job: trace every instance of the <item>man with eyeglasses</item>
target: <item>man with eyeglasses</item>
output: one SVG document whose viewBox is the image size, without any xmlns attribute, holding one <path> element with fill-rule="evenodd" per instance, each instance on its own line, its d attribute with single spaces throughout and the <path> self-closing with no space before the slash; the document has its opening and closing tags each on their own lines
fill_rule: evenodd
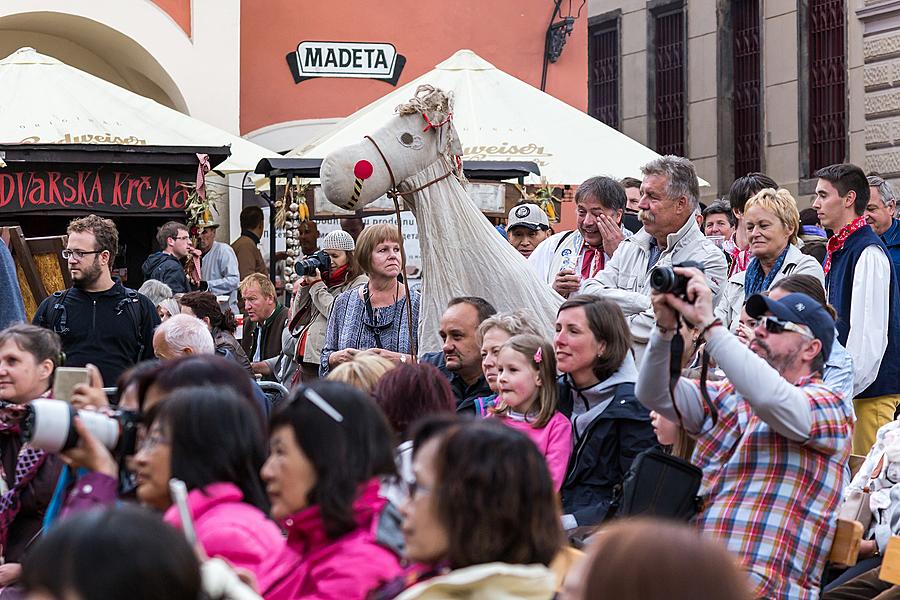
<svg viewBox="0 0 900 600">
<path fill-rule="evenodd" d="M 634 393 L 642 404 L 682 426 L 698 442 L 691 461 L 704 471 L 700 491 L 704 507 L 695 520 L 703 534 L 718 539 L 740 558 L 754 586 L 754 597 L 779 598 L 818 598 L 821 578 L 835 528 L 834 515 L 840 501 L 843 479 L 843 467 L 849 456 L 852 425 L 852 411 L 839 394 L 824 384 L 821 378 L 825 358 L 830 354 L 835 334 L 834 322 L 823 306 L 803 293 L 791 293 L 777 300 L 759 294 L 749 297 L 746 307 L 748 315 L 758 320 L 753 340 L 747 348 L 713 316 L 713 294 L 698 269 L 675 268 L 676 272 L 689 278 L 685 298 L 653 291 L 652 302 L 656 318 Z M 669 386 L 670 345 L 681 317 L 699 330 L 706 343 L 706 350 L 726 376 L 725 380 L 707 383 L 703 391 L 698 381 L 676 376 Z"/>
<path fill-rule="evenodd" d="M 99 369 L 105 383 L 113 384 L 124 370 L 140 361 L 153 358 L 152 338 L 154 330 L 160 321 L 152 302 L 141 294 L 112 279 L 110 268 L 114 262 L 118 245 L 118 232 L 112 220 L 90 215 L 73 221 L 69 224 L 67 244 L 61 255 L 66 259 L 73 284 L 71 288 L 52 294 L 41 303 L 33 320 L 33 324 L 51 329 L 60 335 L 67 366 L 82 367 L 92 363 Z"/>
<path fill-rule="evenodd" d="M 194 251 L 187 227 L 183 224 L 176 221 L 169 221 L 159 228 L 156 238 L 161 250 L 150 255 L 141 267 L 145 279 L 154 279 L 162 282 L 169 286 L 174 294 L 185 293 L 198 289 L 203 291 L 207 289 L 206 282 L 202 282 L 197 286 L 192 286 L 185 272 L 182 260 Z"/>
</svg>

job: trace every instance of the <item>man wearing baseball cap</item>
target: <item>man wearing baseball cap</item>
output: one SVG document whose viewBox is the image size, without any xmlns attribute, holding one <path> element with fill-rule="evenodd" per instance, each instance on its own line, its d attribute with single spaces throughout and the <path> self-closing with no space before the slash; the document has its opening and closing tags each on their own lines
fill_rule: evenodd
<svg viewBox="0 0 900 600">
<path fill-rule="evenodd" d="M 521 254 L 527 259 L 541 242 L 550 236 L 549 220 L 545 212 L 537 204 L 524 203 L 514 207 L 509 211 L 506 233 L 509 243 Z"/>
<path fill-rule="evenodd" d="M 219 224 L 213 221 L 205 221 L 198 224 L 198 249 L 201 254 L 201 275 L 203 280 L 208 283 L 208 291 L 218 296 L 228 296 L 228 302 L 220 302 L 221 310 L 231 309 L 234 314 L 238 314 L 237 291 L 240 282 L 238 262 L 236 254 L 229 244 L 215 241 Z"/>
<path fill-rule="evenodd" d="M 759 320 L 751 347 L 746 347 L 713 316 L 713 294 L 699 269 L 675 268 L 675 272 L 688 278 L 685 297 L 653 291 L 651 299 L 656 318 L 634 393 L 642 404 L 679 424 L 698 441 L 691 461 L 704 470 L 700 492 L 704 507 L 694 520 L 703 534 L 718 539 L 740 559 L 754 587 L 753 597 L 778 598 L 817 598 L 836 523 L 833 517 L 840 501 L 844 466 L 849 456 L 852 425 L 851 407 L 820 379 L 824 363 L 834 342 L 834 322 L 822 305 L 803 293 L 793 293 L 776 300 L 760 295 L 751 296 L 746 303 L 747 314 Z M 671 342 L 679 325 L 679 317 L 698 329 L 708 353 L 728 379 L 705 384 L 704 395 L 699 382 L 677 376 L 669 387 Z"/>
<path fill-rule="evenodd" d="M 536 273 L 564 297 L 577 293 L 583 280 L 592 278 L 603 269 L 623 239 L 633 234 L 622 226 L 622 218 L 626 205 L 626 195 L 623 187 L 616 181 L 608 177 L 599 176 L 588 179 L 579 186 L 575 194 L 576 214 L 576 230 L 556 234 L 543 241 L 529 256 L 529 264 Z"/>
</svg>

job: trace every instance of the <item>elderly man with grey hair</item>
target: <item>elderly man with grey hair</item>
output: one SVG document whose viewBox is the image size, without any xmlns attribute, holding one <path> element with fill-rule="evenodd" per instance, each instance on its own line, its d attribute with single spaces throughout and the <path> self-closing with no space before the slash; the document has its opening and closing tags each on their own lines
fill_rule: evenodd
<svg viewBox="0 0 900 600">
<path fill-rule="evenodd" d="M 153 337 L 153 347 L 156 357 L 162 360 L 170 360 L 190 355 L 215 353 L 215 344 L 209 329 L 204 322 L 197 318 L 186 314 L 178 314 L 172 316 L 160 325 L 156 330 Z"/>
<path fill-rule="evenodd" d="M 655 322 L 650 296 L 650 274 L 654 268 L 676 265 L 689 261 L 703 265 L 706 279 L 716 296 L 726 279 L 727 263 L 723 252 L 699 230 L 696 218 L 699 208 L 699 182 L 693 164 L 686 158 L 668 155 L 654 160 L 642 167 L 643 176 L 639 206 L 639 216 L 644 227 L 635 235 L 623 241 L 606 267 L 594 277 L 583 282 L 580 292 L 606 297 L 616 302 L 622 309 L 629 323 L 633 338 L 633 345 L 639 360 Z"/>
<path fill-rule="evenodd" d="M 870 188 L 870 198 L 865 209 L 864 217 L 875 233 L 881 237 L 887 247 L 896 272 L 900 273 L 900 221 L 896 218 L 897 204 L 896 198 L 891 184 L 878 176 L 871 176 L 867 178 Z"/>
</svg>

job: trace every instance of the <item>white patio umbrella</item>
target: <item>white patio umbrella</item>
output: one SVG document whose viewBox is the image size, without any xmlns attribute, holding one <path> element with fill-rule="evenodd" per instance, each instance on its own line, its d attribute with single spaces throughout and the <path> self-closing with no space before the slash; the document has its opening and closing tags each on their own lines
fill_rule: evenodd
<svg viewBox="0 0 900 600">
<path fill-rule="evenodd" d="M 21 48 L 0 62 L 0 143 L 78 143 L 177 146 L 230 146 L 231 156 L 217 167 L 217 171 L 228 173 L 253 171 L 260 159 L 278 157 L 277 153 L 68 65 L 56 59 L 39 53 L 31 48 Z"/>
<path fill-rule="evenodd" d="M 568 104 L 500 70 L 470 50 L 462 49 L 434 69 L 354 113 L 312 142 L 289 152 L 288 157 L 323 158 L 331 151 L 359 141 L 365 135 L 382 126 L 390 118 L 396 106 L 409 100 L 419 85 L 429 84 L 455 94 L 455 106 L 453 119 L 464 148 L 463 160 L 532 161 L 539 165 L 543 177 L 551 184 L 579 184 L 591 176 L 606 175 L 619 179 L 628 176 L 641 178 L 640 166 L 660 155 L 645 146 Z M 538 183 L 538 177 L 530 176 L 528 183 Z"/>
</svg>

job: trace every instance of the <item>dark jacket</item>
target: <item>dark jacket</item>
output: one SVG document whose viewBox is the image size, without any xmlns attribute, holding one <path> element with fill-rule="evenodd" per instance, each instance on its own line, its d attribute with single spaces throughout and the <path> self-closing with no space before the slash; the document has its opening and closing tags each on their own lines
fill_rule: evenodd
<svg viewBox="0 0 900 600">
<path fill-rule="evenodd" d="M 123 371 L 140 361 L 154 358 L 152 343 L 153 332 L 161 321 L 151 301 L 140 293 L 130 290 L 117 281 L 112 288 L 102 292 L 86 292 L 74 287 L 50 296 L 40 304 L 33 320 L 33 324 L 53 330 L 60 334 L 66 359 L 66 366 L 82 367 L 91 362 L 99 368 L 105 385 L 113 386 Z"/>
<path fill-rule="evenodd" d="M 261 361 L 278 355 L 282 348 L 282 333 L 287 320 L 289 311 L 282 305 L 278 303 L 273 314 L 260 326 L 249 319 L 245 321 L 241 343 L 247 357 L 250 361 L 254 361 L 256 338 L 259 337 L 258 343 L 262 343 Z"/>
<path fill-rule="evenodd" d="M 243 348 L 231 332 L 215 328 L 211 331 L 214 341 L 216 353 L 221 355 L 235 362 L 243 368 L 253 377 L 252 369 L 248 358 Z"/>
<path fill-rule="evenodd" d="M 881 237 L 888 249 L 890 258 L 894 265 L 895 273 L 900 273 L 900 220 L 894 218 L 891 226 Z"/>
<path fill-rule="evenodd" d="M 159 251 L 152 254 L 143 262 L 142 271 L 145 279 L 154 279 L 162 282 L 169 286 L 174 294 L 190 292 L 192 290 L 182 264 L 177 258 L 170 254 Z"/>
<path fill-rule="evenodd" d="M 471 385 L 467 385 L 461 376 L 447 369 L 445 356 L 443 352 L 425 353 L 419 360 L 434 366 L 448 379 L 456 399 L 456 410 L 460 413 L 476 413 L 475 399 L 493 394 L 483 375 Z"/>
<path fill-rule="evenodd" d="M 26 315 L 23 300 L 23 296 L 17 278 L 16 267 L 10 252 L 4 243 L 0 240 L 0 330 L 8 326 L 26 320 Z"/>
<path fill-rule="evenodd" d="M 577 390 L 566 375 L 559 378 L 559 410 L 573 422 L 573 436 L 574 448 L 561 492 L 564 513 L 573 515 L 579 526 L 599 524 L 606 518 L 616 487 L 620 485 L 634 458 L 641 452 L 658 444 L 650 422 L 649 411 L 638 402 L 634 394 L 634 379 L 637 373 L 630 353 L 618 371 L 606 380 L 588 389 Z"/>
<path fill-rule="evenodd" d="M 44 516 L 52 498 L 57 480 L 64 465 L 58 455 L 48 454 L 36 475 L 20 494 L 20 508 L 9 528 L 7 546 L 3 552 L 5 561 L 18 563 L 40 535 Z M 24 443 L 18 434 L 2 433 L 0 437 L 0 455 L 7 487 L 11 488 L 14 483 L 18 453 Z"/>
</svg>

